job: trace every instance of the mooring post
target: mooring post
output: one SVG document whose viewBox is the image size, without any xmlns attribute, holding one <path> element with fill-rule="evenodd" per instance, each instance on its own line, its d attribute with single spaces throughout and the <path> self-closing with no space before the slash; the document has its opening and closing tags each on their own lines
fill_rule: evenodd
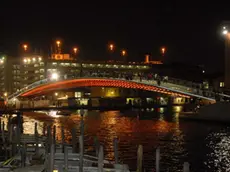
<svg viewBox="0 0 230 172">
<path fill-rule="evenodd" d="M 183 172 L 190 172 L 190 164 L 188 162 L 184 162 L 183 167 Z"/>
<path fill-rule="evenodd" d="M 72 130 L 72 153 L 76 153 L 77 151 L 77 145 L 76 134 L 76 130 L 74 127 Z"/>
<path fill-rule="evenodd" d="M 68 149 L 66 144 L 64 147 L 64 162 L 65 166 L 64 164 L 65 170 L 67 172 L 68 170 Z"/>
<path fill-rule="evenodd" d="M 17 143 L 17 147 L 20 147 L 21 137 L 22 126 L 21 121 L 21 113 L 19 113 L 21 112 L 17 113 L 17 128 L 16 133 Z"/>
<path fill-rule="evenodd" d="M 51 144 L 51 147 L 49 161 L 50 162 L 49 165 L 50 166 L 49 169 L 50 171 L 48 172 L 53 172 L 54 168 L 54 163 L 55 149 L 54 151 L 55 147 L 54 144 Z"/>
<path fill-rule="evenodd" d="M 36 122 L 34 128 L 35 142 L 35 154 L 38 155 L 39 151 L 39 145 L 38 147 L 39 143 L 39 138 L 38 133 L 37 124 Z"/>
<path fill-rule="evenodd" d="M 11 124 L 10 126 L 9 137 L 10 151 L 10 155 L 12 158 L 13 154 L 13 125 Z"/>
<path fill-rule="evenodd" d="M 7 130 L 8 134 L 7 132 L 8 135 L 7 136 L 9 142 L 10 140 L 11 133 L 10 135 L 11 127 L 11 115 L 8 116 L 7 126 Z"/>
<path fill-rule="evenodd" d="M 56 152 L 56 126 L 54 124 L 53 129 L 53 137 L 52 142 L 54 145 L 54 152 Z"/>
<path fill-rule="evenodd" d="M 2 133 L 2 126 L 1 117 L 0 120 L 0 133 Z"/>
<path fill-rule="evenodd" d="M 79 165 L 79 172 L 83 172 L 83 163 L 84 149 L 82 148 L 84 148 L 83 144 L 84 144 L 83 140 L 83 136 L 81 134 L 79 137 L 79 149 L 80 153 L 79 151 L 80 155 L 80 156 L 79 160 L 80 158 Z"/>
<path fill-rule="evenodd" d="M 47 153 L 50 153 L 51 146 L 52 142 L 51 133 L 51 128 L 50 124 L 47 128 L 47 146 L 46 147 Z"/>
<path fill-rule="evenodd" d="M 2 127 L 2 138 L 4 150 L 5 160 L 7 159 L 7 149 L 5 137 L 5 124 L 3 120 Z"/>
<path fill-rule="evenodd" d="M 115 163 L 118 164 L 118 140 L 116 137 L 114 140 L 114 151 Z"/>
<path fill-rule="evenodd" d="M 26 163 L 26 145 L 24 142 L 21 148 L 21 167 L 25 167 Z"/>
<path fill-rule="evenodd" d="M 99 148 L 100 146 L 99 141 L 96 135 L 94 138 L 94 144 L 96 152 L 96 156 L 98 156 L 99 152 Z"/>
<path fill-rule="evenodd" d="M 142 172 L 142 168 L 143 158 L 143 146 L 141 145 L 138 146 L 137 157 L 137 172 Z"/>
<path fill-rule="evenodd" d="M 157 148 L 156 151 L 156 172 L 160 172 L 160 148 Z"/>
<path fill-rule="evenodd" d="M 2 140 L 4 145 L 5 143 L 5 129 L 4 131 L 5 127 L 5 124 L 3 120 L 2 127 Z"/>
<path fill-rule="evenodd" d="M 104 160 L 104 152 L 103 147 L 104 146 L 100 145 L 98 157 L 98 172 L 103 172 Z"/>
<path fill-rule="evenodd" d="M 65 143 L 65 139 L 64 128 L 65 127 L 61 126 L 61 131 L 62 145 L 62 152 L 64 152 Z"/>
<path fill-rule="evenodd" d="M 17 126 L 12 125 L 12 155 L 14 156 L 16 153 L 17 144 L 19 136 L 17 136 L 18 128 Z"/>
<path fill-rule="evenodd" d="M 82 137 L 83 142 L 84 140 L 84 121 L 83 117 L 84 113 L 84 110 L 83 110 L 79 113 L 81 113 L 81 117 L 80 126 L 80 134 Z M 83 146 L 83 151 L 84 149 L 84 144 Z"/>
</svg>

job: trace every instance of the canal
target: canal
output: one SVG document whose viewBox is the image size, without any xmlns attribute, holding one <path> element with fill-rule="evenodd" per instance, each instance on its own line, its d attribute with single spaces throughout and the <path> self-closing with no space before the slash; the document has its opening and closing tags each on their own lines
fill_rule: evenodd
<svg viewBox="0 0 230 172">
<path fill-rule="evenodd" d="M 158 146 L 161 152 L 161 160 L 160 164 L 162 171 L 176 172 L 181 171 L 183 163 L 186 161 L 190 163 L 192 171 L 197 172 L 211 172 L 228 171 L 230 168 L 230 131 L 229 126 L 212 123 L 197 122 L 180 120 L 177 112 L 168 112 L 164 109 L 161 108 L 154 111 L 142 112 L 144 111 L 129 111 L 125 112 L 113 111 L 108 111 L 104 112 L 94 111 L 89 112 L 85 110 L 84 121 L 85 127 L 84 129 L 85 135 L 84 139 L 86 152 L 90 154 L 94 154 L 95 150 L 93 146 L 95 137 L 97 137 L 101 144 L 104 146 L 105 158 L 109 160 L 114 160 L 113 139 L 117 136 L 119 147 L 119 158 L 120 162 L 128 164 L 131 170 L 135 170 L 136 166 L 136 161 L 137 148 L 139 144 L 142 144 L 144 149 L 144 168 L 148 171 L 153 171 L 155 164 L 155 151 Z M 79 130 L 80 116 L 78 111 L 77 111 L 70 116 L 56 116 L 54 112 L 43 114 L 26 113 L 23 117 L 23 129 L 24 133 L 33 134 L 34 130 L 34 123 L 37 122 L 39 131 L 40 134 L 44 133 L 44 128 L 48 125 L 56 125 L 57 129 L 57 139 L 61 141 L 61 126 L 64 126 L 65 130 L 66 141 L 71 143 L 71 130 L 74 126 Z M 4 117 L 3 121 L 7 119 Z"/>
</svg>

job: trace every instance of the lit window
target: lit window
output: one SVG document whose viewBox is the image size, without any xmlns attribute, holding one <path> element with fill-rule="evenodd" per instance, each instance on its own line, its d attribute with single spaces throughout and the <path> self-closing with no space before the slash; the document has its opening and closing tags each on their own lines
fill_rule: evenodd
<svg viewBox="0 0 230 172">
<path fill-rule="evenodd" d="M 76 98 L 80 98 L 82 96 L 81 92 L 75 92 L 75 96 Z"/>
<path fill-rule="evenodd" d="M 224 82 L 220 82 L 220 87 L 224 87 Z"/>
</svg>

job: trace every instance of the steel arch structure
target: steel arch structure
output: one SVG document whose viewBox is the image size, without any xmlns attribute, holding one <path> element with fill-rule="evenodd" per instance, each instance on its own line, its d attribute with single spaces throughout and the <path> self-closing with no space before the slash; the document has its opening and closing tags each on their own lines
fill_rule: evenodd
<svg viewBox="0 0 230 172">
<path fill-rule="evenodd" d="M 138 89 L 142 90 L 158 92 L 159 93 L 168 94 L 173 96 L 177 96 L 181 97 L 190 98 L 190 95 L 186 95 L 185 93 L 180 93 L 176 91 L 168 90 L 167 88 L 163 88 L 155 86 L 150 84 L 142 83 L 137 82 L 128 80 L 116 79 L 95 78 L 78 78 L 80 79 L 75 79 L 59 81 L 51 83 L 43 84 L 27 91 L 24 92 L 19 96 L 24 97 L 33 96 L 41 94 L 45 94 L 51 91 L 59 90 L 64 89 L 69 89 L 79 87 L 116 87 L 123 88 Z"/>
</svg>

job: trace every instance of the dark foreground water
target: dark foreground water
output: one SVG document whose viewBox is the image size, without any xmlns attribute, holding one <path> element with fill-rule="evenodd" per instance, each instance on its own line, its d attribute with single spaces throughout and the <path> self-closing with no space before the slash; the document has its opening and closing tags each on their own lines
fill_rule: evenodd
<svg viewBox="0 0 230 172">
<path fill-rule="evenodd" d="M 123 113 L 116 111 L 100 112 L 95 111 L 91 112 L 85 112 L 84 120 L 85 124 L 85 144 L 86 152 L 91 153 L 95 152 L 93 145 L 95 137 L 99 138 L 100 143 L 104 146 L 105 158 L 109 160 L 114 160 L 113 145 L 113 140 L 116 136 L 119 141 L 119 160 L 124 163 L 128 164 L 131 169 L 135 170 L 136 166 L 136 161 L 137 147 L 139 144 L 143 145 L 144 151 L 144 168 L 148 171 L 153 171 L 155 164 L 155 151 L 157 147 L 160 147 L 161 155 L 161 171 L 172 172 L 182 171 L 182 166 L 185 161 L 190 162 L 192 172 L 221 172 L 230 171 L 230 131 L 229 126 L 212 123 L 196 122 L 179 120 L 177 113 L 163 114 L 151 112 L 127 112 Z M 66 140 L 70 143 L 71 139 L 70 129 L 74 127 L 79 128 L 80 117 L 77 112 L 68 117 L 54 117 L 46 115 L 38 115 L 30 114 L 24 115 L 24 125 L 23 123 L 24 133 L 34 133 L 34 123 L 38 122 L 39 133 L 43 134 L 43 128 L 49 124 L 57 126 L 57 139 L 61 140 L 61 126 L 63 125 L 66 130 L 65 131 Z"/>
</svg>

